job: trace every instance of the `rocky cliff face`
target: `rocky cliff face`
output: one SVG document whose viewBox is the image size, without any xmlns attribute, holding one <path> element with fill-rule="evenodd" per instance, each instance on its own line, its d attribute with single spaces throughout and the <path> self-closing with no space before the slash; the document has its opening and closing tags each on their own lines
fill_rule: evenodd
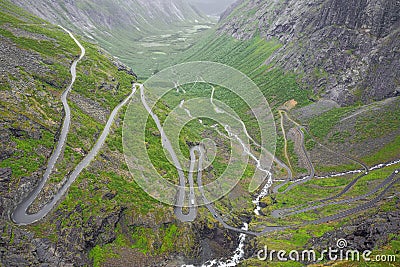
<svg viewBox="0 0 400 267">
<path fill-rule="evenodd" d="M 400 94 L 399 80 L 400 60 L 398 51 L 400 47 L 399 35 L 400 29 L 400 2 L 395 0 L 321 0 L 311 1 L 298 0 L 272 1 L 240 0 L 229 10 L 221 16 L 219 34 L 228 34 L 238 39 L 248 39 L 258 34 L 267 39 L 279 39 L 284 45 L 267 63 L 277 62 L 281 66 L 288 70 L 294 70 L 304 75 L 304 82 L 316 92 L 341 104 L 351 104 L 359 100 L 367 102 L 371 100 L 379 100 Z"/>
<path fill-rule="evenodd" d="M 352 221 L 347 225 L 339 229 L 325 233 L 323 236 L 310 240 L 310 246 L 317 250 L 321 251 L 329 247 L 336 247 L 337 240 L 341 239 L 345 239 L 348 244 L 347 250 L 357 250 L 361 251 L 370 250 L 372 251 L 378 247 L 380 247 L 390 242 L 390 235 L 396 235 L 400 227 L 400 215 L 398 210 L 388 212 L 379 212 L 366 219 L 356 219 Z"/>
</svg>

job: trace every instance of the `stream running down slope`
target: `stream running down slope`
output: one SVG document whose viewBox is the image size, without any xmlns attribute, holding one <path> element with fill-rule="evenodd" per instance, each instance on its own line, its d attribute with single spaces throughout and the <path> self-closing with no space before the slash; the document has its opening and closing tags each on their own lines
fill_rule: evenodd
<svg viewBox="0 0 400 267">
<path fill-rule="evenodd" d="M 76 79 L 76 67 L 79 62 L 85 55 L 85 49 L 71 32 L 59 25 L 59 27 L 66 31 L 79 47 L 81 50 L 81 54 L 79 58 L 74 61 L 71 67 L 71 71 L 72 79 L 70 84 L 66 90 L 62 94 L 61 100 L 64 107 L 65 115 L 59 139 L 57 145 L 50 158 L 44 175 L 36 188 L 19 204 L 11 215 L 11 219 L 18 225 L 28 225 L 43 219 L 56 205 L 58 201 L 62 198 L 79 175 L 90 163 L 95 157 L 103 145 L 110 131 L 113 122 L 121 107 L 123 107 L 134 94 L 137 88 L 134 85 L 132 89 L 132 93 L 113 110 L 108 120 L 102 133 L 91 150 L 76 167 L 73 172 L 69 175 L 68 179 L 53 198 L 53 199 L 40 209 L 37 213 L 31 214 L 28 213 L 28 209 L 37 198 L 43 189 L 51 174 L 57 161 L 60 156 L 65 145 L 71 122 L 71 111 L 67 99 L 68 95 L 72 89 Z"/>
<path fill-rule="evenodd" d="M 311 211 L 328 205 L 339 204 L 348 204 L 367 197 L 372 196 L 379 191 L 382 190 L 379 194 L 370 200 L 353 208 L 347 210 L 339 211 L 335 214 L 311 221 L 289 226 L 265 226 L 263 230 L 256 232 L 249 230 L 249 222 L 243 222 L 244 226 L 240 229 L 229 225 L 224 221 L 223 216 L 206 197 L 204 190 L 202 179 L 203 161 L 205 148 L 203 143 L 192 147 L 190 150 L 190 169 L 188 177 L 190 188 L 189 199 L 193 201 L 188 214 L 183 214 L 181 209 L 177 209 L 183 202 L 186 197 L 184 189 L 178 193 L 177 206 L 175 210 L 178 218 L 182 221 L 192 221 L 195 217 L 196 211 L 194 189 L 194 185 L 193 174 L 195 170 L 196 159 L 198 160 L 197 171 L 197 178 L 198 188 L 205 206 L 219 223 L 226 229 L 240 233 L 238 248 L 235 250 L 231 259 L 217 259 L 209 261 L 200 266 L 205 267 L 219 266 L 217 267 L 237 266 L 243 258 L 244 252 L 244 244 L 247 235 L 255 236 L 259 236 L 276 231 L 313 224 L 320 224 L 350 216 L 355 214 L 361 211 L 372 207 L 383 198 L 386 193 L 390 190 L 395 183 L 399 182 L 400 178 L 398 178 L 399 170 L 392 172 L 382 183 L 365 194 L 361 196 L 322 204 L 324 200 L 313 202 L 297 210 L 278 210 L 272 213 L 272 216 L 279 217 Z M 179 161 L 168 139 L 159 119 L 151 110 L 144 95 L 144 86 L 139 84 L 141 92 L 141 100 L 147 111 L 156 123 L 158 130 L 160 131 L 163 145 L 172 156 L 176 168 L 178 172 L 182 169 Z M 218 125 L 207 126 L 199 119 L 200 124 L 207 128 L 212 128 L 221 136 L 239 143 L 244 153 L 249 155 L 256 163 L 256 167 L 264 171 L 258 161 L 256 156 L 251 153 L 247 148 L 242 139 L 230 131 L 229 125 L 223 125 L 226 134 L 218 130 Z M 309 166 L 310 174 L 302 179 L 295 180 L 283 193 L 312 179 L 320 179 L 324 177 L 316 177 L 314 167 L 304 145 L 304 136 L 301 125 L 297 125 L 296 129 L 300 137 L 302 149 L 307 159 Z M 265 185 L 252 203 L 256 204 L 255 214 L 259 217 L 261 212 L 260 202 L 264 197 L 268 195 L 273 184 L 272 175 L 267 175 L 267 181 Z M 390 166 L 399 162 L 395 161 L 385 164 L 380 164 L 369 169 L 364 164 L 360 164 L 365 168 L 365 175 L 370 171 Z M 183 110 L 191 120 L 196 118 L 189 109 L 185 107 L 186 101 L 182 99 L 178 107 Z M 225 110 L 216 105 L 213 101 L 214 89 L 212 91 L 210 102 L 215 112 L 227 114 Z M 258 146 L 247 132 L 243 123 L 241 129 L 254 145 Z M 180 177 L 181 187 L 186 186 L 186 179 L 184 173 Z M 292 179 L 290 170 L 288 172 L 288 183 Z M 346 175 L 346 173 L 341 174 L 331 175 L 331 177 Z M 350 183 L 348 187 L 349 188 L 355 183 Z M 276 162 L 280 165 L 286 165 L 283 163 Z M 188 267 L 190 267 L 194 265 L 182 265 Z M 330 201 L 337 197 L 331 197 Z M 191 220 L 186 220 L 189 216 Z M 363 172 L 360 170 L 354 172 Z M 190 217 L 192 213 L 194 217 Z"/>
</svg>

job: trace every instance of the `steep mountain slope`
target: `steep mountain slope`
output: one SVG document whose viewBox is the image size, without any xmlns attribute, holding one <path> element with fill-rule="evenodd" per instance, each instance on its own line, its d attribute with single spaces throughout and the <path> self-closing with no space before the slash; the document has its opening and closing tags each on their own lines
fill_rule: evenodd
<svg viewBox="0 0 400 267">
<path fill-rule="evenodd" d="M 393 1 L 370 1 L 364 5 L 360 2 L 350 4 L 327 0 L 309 3 L 300 0 L 294 1 L 242 1 L 235 2 L 222 16 L 216 30 L 177 57 L 176 62 L 205 60 L 221 62 L 236 68 L 248 75 L 260 88 L 276 113 L 277 123 L 280 119 L 278 109 L 286 109 L 287 102 L 294 99 L 296 104 L 291 113 L 295 117 L 323 142 L 338 152 L 363 160 L 371 165 L 399 158 L 399 114 L 398 101 L 399 79 L 399 55 L 397 51 L 399 46 L 398 7 Z M 326 166 L 343 165 L 321 159 L 324 153 L 308 138 L 308 149 L 312 149 L 317 164 L 326 170 Z M 278 138 L 277 157 L 284 158 L 284 141 L 282 136 Z M 290 140 L 289 147 L 294 161 L 298 161 L 294 145 Z M 304 163 L 297 167 L 300 174 L 305 174 Z M 295 125 L 288 123 L 286 127 Z"/>
<path fill-rule="evenodd" d="M 398 1 L 390 0 L 359 1 L 331 0 L 304 1 L 300 0 L 268 1 L 241 0 L 235 3 L 236 8 L 231 9 L 222 15 L 218 33 L 223 34 L 228 34 L 238 39 L 248 39 L 258 35 L 268 39 L 277 39 L 284 45 L 273 57 L 268 60 L 267 64 L 274 62 L 288 70 L 292 70 L 305 75 L 303 81 L 317 93 L 333 100 L 341 104 L 352 104 L 360 100 L 367 102 L 374 100 L 379 100 L 399 94 L 400 62 L 399 58 L 400 36 L 400 6 Z"/>
<path fill-rule="evenodd" d="M 89 36 L 101 34 L 101 33 L 114 35 L 113 31 L 124 31 L 134 33 L 139 36 L 144 33 L 165 30 L 175 23 L 181 23 L 182 21 L 193 22 L 196 20 L 204 20 L 203 16 L 185 1 L 181 0 L 153 0 L 149 1 L 141 0 L 113 1 L 108 0 L 94 1 L 89 0 L 67 1 L 55 1 L 13 0 L 14 3 L 26 9 L 34 14 L 53 23 L 59 23 L 67 26 L 71 26 Z"/>
<path fill-rule="evenodd" d="M 26 0 L 13 0 L 11 1 L 32 13 L 54 24 L 60 24 L 98 43 L 113 55 L 118 57 L 125 63 L 137 70 L 139 76 L 149 76 L 157 69 L 156 65 L 159 61 L 164 60 L 192 44 L 194 36 L 208 28 L 212 22 L 210 18 L 202 14 L 185 0 L 126 0 L 122 1 L 102 0 L 98 1 L 88 0 L 66 1 Z M 146 55 L 142 54 L 145 49 Z"/>
<path fill-rule="evenodd" d="M 288 208 L 320 202 L 323 197 L 333 197 L 341 192 L 351 181 L 355 181 L 346 194 L 339 195 L 341 199 L 351 198 L 374 187 L 400 166 L 400 98 L 398 94 L 399 48 L 398 6 L 392 1 L 354 1 L 350 3 L 343 1 L 243 1 L 237 2 L 223 15 L 217 29 L 178 57 L 176 62 L 207 60 L 220 62 L 236 68 L 248 75 L 260 88 L 271 105 L 276 117 L 278 135 L 276 156 L 288 164 L 299 183 L 315 171 L 316 175 L 326 179 L 312 179 L 284 193 L 290 184 L 280 184 L 263 199 L 259 214 L 253 217 L 250 226 L 262 227 L 267 223 L 280 225 L 283 221 L 276 221 L 271 214 L 275 209 Z M 400 204 L 396 191 L 400 186 L 398 181 L 375 207 L 340 221 L 333 221 L 323 224 L 274 233 L 255 239 L 257 249 L 267 245 L 269 249 L 295 248 L 299 250 L 315 247 L 323 248 L 336 246 L 333 237 L 346 237 L 352 249 L 371 249 L 392 243 L 385 248 L 393 249 L 397 246 L 399 229 L 397 210 Z M 352 206 L 332 204 L 329 208 L 317 209 L 288 216 L 286 223 L 292 226 L 296 221 L 305 222 Z M 357 180 L 358 175 L 352 174 L 328 178 L 329 174 L 357 170 L 363 172 L 363 165 L 370 169 L 378 163 L 396 161 L 392 166 L 378 171 L 371 172 Z M 282 262 L 261 262 L 256 259 L 258 251 L 251 248 L 242 266 L 282 266 Z M 285 179 L 288 175 L 276 170 L 273 177 Z M 304 266 L 306 263 L 288 262 L 287 266 Z M 368 225 L 358 228 L 359 223 L 367 221 Z M 387 224 L 378 218 L 390 218 Z M 341 230 L 343 226 L 349 231 L 344 235 Z M 364 22 L 370 29 L 362 30 Z M 369 83 L 375 79 L 377 83 Z M 352 263 L 344 262 L 344 266 Z"/>
<path fill-rule="evenodd" d="M 5 1 L 1 0 L 0 5 L 0 134 L 2 141 L 0 147 L 0 266 L 38 266 L 42 265 L 83 266 L 98 265 L 104 261 L 119 266 L 137 261 L 139 266 L 171 260 L 176 255 L 195 257 L 196 249 L 191 249 L 195 241 L 202 233 L 203 225 L 192 226 L 178 225 L 174 218 L 173 209 L 152 200 L 132 180 L 126 166 L 122 152 L 122 122 L 124 110 L 120 112 L 104 145 L 87 170 L 82 173 L 56 208 L 43 220 L 32 225 L 21 227 L 14 224 L 10 219 L 10 215 L 18 204 L 30 193 L 42 178 L 49 158 L 59 138 L 64 112 L 60 97 L 71 81 L 70 66 L 80 53 L 80 49 L 69 35 L 60 28 L 44 21 Z M 93 146 L 104 128 L 111 111 L 132 92 L 132 81 L 136 80 L 131 70 L 108 55 L 96 45 L 86 42 L 77 36 L 87 53 L 77 67 L 77 78 L 68 99 L 71 110 L 71 123 L 65 147 L 46 186 L 28 212 L 34 212 L 44 205 L 65 182 L 67 177 Z M 125 263 L 114 263 L 117 253 Z M 211 234 L 215 230 L 206 228 Z"/>
</svg>

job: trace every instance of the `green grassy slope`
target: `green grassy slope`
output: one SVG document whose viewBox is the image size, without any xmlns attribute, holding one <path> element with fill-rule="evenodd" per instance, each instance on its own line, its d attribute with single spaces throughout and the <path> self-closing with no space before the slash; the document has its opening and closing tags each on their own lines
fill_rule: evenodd
<svg viewBox="0 0 400 267">
<path fill-rule="evenodd" d="M 281 44 L 276 40 L 267 41 L 259 37 L 254 38 L 246 41 L 240 41 L 225 35 L 218 36 L 215 32 L 209 32 L 207 37 L 198 42 L 194 46 L 177 57 L 176 62 L 205 61 L 210 61 L 222 63 L 235 68 L 247 75 L 258 85 L 273 108 L 276 108 L 289 100 L 294 98 L 299 102 L 299 106 L 303 106 L 310 102 L 307 97 L 313 95 L 310 91 L 302 89 L 299 84 L 299 77 L 289 72 L 270 66 L 266 66 L 263 64 L 275 51 L 281 47 Z"/>
<path fill-rule="evenodd" d="M 186 1 L 174 0 L 167 3 L 162 1 L 130 0 L 116 2 L 109 0 L 94 1 L 90 0 L 80 0 L 69 3 L 61 1 L 23 0 L 11 0 L 34 14 L 55 24 L 60 24 L 80 34 L 88 40 L 98 42 L 101 47 L 109 52 L 114 56 L 119 57 L 121 61 L 133 68 L 141 78 L 146 78 L 158 70 L 158 64 L 162 61 L 171 59 L 178 53 L 194 44 L 204 31 L 215 24 L 214 20 L 196 11 Z"/>
<path fill-rule="evenodd" d="M 1 0 L 0 5 L 0 44 L 15 49 L 16 53 L 5 54 L 10 50 L 1 51 L 7 56 L 19 58 L 16 62 L 26 62 L 26 64 L 14 67 L 13 63 L 3 68 L 0 91 L 1 135 L 9 141 L 3 142 L 0 149 L 4 156 L 0 164 L 0 169 L 11 169 L 11 177 L 1 198 L 20 199 L 21 186 L 38 181 L 57 140 L 63 114 L 60 98 L 71 79 L 69 71 L 71 63 L 79 54 L 79 49 L 71 38 L 61 29 L 31 15 L 6 1 Z M 134 251 L 142 251 L 141 241 L 133 236 L 142 228 L 150 229 L 148 238 L 152 240 L 145 251 L 150 255 L 162 255 L 180 251 L 180 246 L 187 246 L 189 241 L 180 239 L 178 234 L 188 230 L 184 227 L 177 227 L 172 218 L 172 209 L 156 202 L 137 186 L 126 167 L 122 151 L 122 130 L 123 110 L 114 126 L 106 143 L 97 157 L 72 186 L 58 208 L 42 221 L 23 229 L 35 233 L 36 238 L 46 238 L 64 247 L 68 244 L 76 244 L 67 248 L 64 256 L 77 261 L 85 262 L 85 258 L 79 259 L 80 255 L 87 255 L 88 251 L 94 248 L 92 259 L 98 264 L 121 251 L 121 247 Z M 46 200 L 65 177 L 92 147 L 99 135 L 111 110 L 130 94 L 134 77 L 118 69 L 110 56 L 106 54 L 96 45 L 78 38 L 86 50 L 86 55 L 77 67 L 78 77 L 69 98 L 72 114 L 71 130 L 68 136 L 66 149 L 40 199 L 33 206 L 38 207 Z M 10 238 L 17 228 L 3 216 L 1 220 L 2 229 L 9 229 L 10 236 L 4 235 L 1 238 Z M 19 240 L 17 244 L 12 242 L 7 245 L 6 251 L 12 251 L 12 246 L 21 246 L 30 240 Z M 135 221 L 145 222 L 148 216 L 149 225 L 137 229 Z M 123 221 L 129 227 L 122 229 L 119 223 Z M 11 211 L 14 206 L 10 205 L 1 208 Z M 159 248 L 152 244 L 163 242 L 163 246 Z M 96 253 L 99 249 L 104 251 L 100 257 Z M 27 59 L 31 54 L 34 59 L 33 63 Z M 21 256 L 32 257 L 27 252 Z M 103 234 L 95 234 L 98 230 Z M 111 222 L 117 217 L 116 223 Z"/>
<path fill-rule="evenodd" d="M 95 265 L 111 264 L 129 255 L 127 259 L 161 257 L 172 254 L 192 255 L 194 229 L 175 222 L 172 208 L 160 204 L 150 198 L 138 187 L 130 176 L 122 154 L 122 123 L 124 110 L 101 152 L 91 166 L 80 176 L 56 211 L 45 220 L 26 228 L 39 236 L 61 244 L 75 242 L 85 244 L 69 253 L 87 252 Z M 0 1 L 0 42 L 15 45 L 18 50 L 34 54 L 38 63 L 36 67 L 19 67 L 8 70 L 7 75 L 1 77 L 0 92 L 1 96 L 0 109 L 2 124 L 6 126 L 0 131 L 10 138 L 1 148 L 7 156 L 0 164 L 0 168 L 11 168 L 12 176 L 7 188 L 9 198 L 27 179 L 33 180 L 36 174 L 42 175 L 44 165 L 54 146 L 62 118 L 62 106 L 58 98 L 69 82 L 69 65 L 80 51 L 66 33 L 60 29 L 30 15 L 5 1 Z M 97 114 L 104 112 L 106 116 L 130 91 L 133 77 L 119 71 L 106 54 L 100 52 L 96 45 L 82 41 L 88 54 L 78 66 L 78 77 L 70 99 L 70 104 L 73 111 L 71 132 L 68 137 L 68 145 L 45 192 L 50 192 L 77 163 L 83 156 L 79 151 L 89 151 L 104 126 L 104 119 Z M 175 63 L 202 60 L 216 61 L 236 68 L 249 76 L 260 88 L 271 105 L 278 123 L 278 108 L 288 100 L 295 99 L 300 107 L 307 107 L 313 94 L 300 82 L 301 75 L 262 64 L 281 46 L 277 40 L 266 41 L 258 37 L 245 41 L 238 41 L 228 36 L 219 36 L 211 34 L 175 58 Z M 358 110 L 359 106 L 332 110 L 303 122 L 321 142 L 345 147 L 352 137 L 357 143 L 367 143 L 388 133 L 394 135 L 398 129 L 398 108 L 388 114 L 388 108 L 381 109 L 381 113 L 366 112 L 366 118 L 358 120 L 354 130 L 340 135 L 340 128 L 335 128 L 343 118 Z M 309 182 L 291 191 L 287 195 L 262 200 L 268 205 L 263 212 L 321 198 L 321 195 L 330 195 L 339 192 L 349 179 L 341 178 Z M 285 247 L 296 248 L 305 247 L 310 240 L 351 221 L 357 215 L 348 219 L 320 226 L 311 226 L 259 238 L 259 244 L 273 244 L 277 248 Z M 229 216 L 252 213 L 251 197 L 243 180 L 235 192 L 215 205 Z M 151 122 L 146 137 L 150 143 L 149 148 L 152 159 L 158 166 L 160 172 L 168 171 L 167 178 L 174 179 L 174 168 L 167 162 L 154 126 Z M 369 164 L 383 162 L 397 157 L 399 141 L 397 137 L 391 139 L 372 154 L 361 158 Z M 287 224 L 309 220 L 325 214 L 332 214 L 338 207 L 332 206 L 311 214 L 294 216 L 284 220 L 275 221 L 269 217 L 257 217 L 252 226 L 259 226 L 271 223 Z M 348 197 L 362 193 L 387 175 L 397 165 L 389 169 L 376 171 L 367 176 L 349 192 Z M 180 137 L 182 146 L 187 148 L 187 141 L 200 141 L 207 133 L 196 124 L 186 126 Z M 252 121 L 245 107 L 232 96 L 227 97 L 221 89 L 222 94 L 215 97 L 236 104 L 232 105 L 252 127 Z M 383 203 L 376 208 L 361 214 L 365 216 L 398 208 L 398 198 Z M 159 106 L 159 115 L 168 112 L 168 103 L 179 103 L 178 96 L 171 93 Z M 210 88 L 205 89 L 200 86 L 187 93 L 192 97 L 210 95 Z M 216 223 L 207 210 L 200 210 L 200 218 L 207 224 Z M 220 157 L 214 164 L 213 174 L 217 175 L 225 166 L 224 158 Z M 277 155 L 282 155 L 283 141 L 280 135 L 278 139 Z M 290 146 L 291 159 L 299 161 L 292 142 Z M 307 147 L 310 151 L 317 146 L 310 141 Z M 94 110 L 87 108 L 91 100 L 95 102 Z M 172 62 L 167 62 L 156 67 L 160 69 Z M 13 228 L 12 224 L 3 220 L 5 226 Z M 252 172 L 250 167 L 245 176 L 250 177 Z M 255 264 L 250 260 L 244 266 Z M 299 201 L 299 194 L 305 198 Z"/>
<path fill-rule="evenodd" d="M 391 100 L 366 106 L 360 103 L 347 107 L 339 107 L 320 114 L 311 115 L 308 120 L 297 120 L 302 124 L 306 126 L 316 140 L 328 146 L 334 151 L 362 160 L 369 166 L 400 158 L 398 141 L 399 131 L 398 97 Z M 306 112 L 309 104 L 319 98 L 306 89 L 307 85 L 301 83 L 301 75 L 282 70 L 272 65 L 267 66 L 263 64 L 280 46 L 279 42 L 272 40 L 266 41 L 259 37 L 244 41 L 239 41 L 229 36 L 210 33 L 209 37 L 204 39 L 178 57 L 175 63 L 203 60 L 223 63 L 238 69 L 250 77 L 260 88 L 275 111 L 290 99 L 294 99 L 298 102 L 295 111 L 303 108 Z M 377 207 L 343 220 L 322 225 L 302 227 L 282 233 L 278 232 L 268 236 L 257 238 L 261 248 L 264 243 L 271 249 L 291 248 L 295 249 L 306 248 L 312 238 L 318 237 L 343 225 L 347 225 L 360 216 L 367 217 L 383 212 L 395 211 L 398 207 L 398 197 L 392 200 L 380 202 Z M 267 215 L 275 209 L 293 206 L 333 195 L 339 192 L 351 181 L 352 177 L 344 177 L 321 180 L 313 180 L 290 191 L 284 195 L 273 195 L 263 200 L 266 207 L 263 211 Z M 319 173 L 330 171 L 344 171 L 362 167 L 361 166 L 327 150 L 322 150 L 306 133 L 306 146 Z M 279 220 L 274 219 L 269 216 L 259 216 L 253 222 L 253 227 L 261 227 L 265 225 L 286 224 L 290 225 L 319 218 L 324 215 L 334 214 L 344 207 L 334 205 L 306 214 L 302 214 Z M 353 197 L 366 192 L 389 175 L 394 169 L 399 168 L 399 164 L 385 169 L 374 171 L 359 181 L 344 197 Z M 239 266 L 296 266 L 294 262 L 286 263 L 263 263 L 259 261 L 250 259 Z M 228 213 L 240 208 L 233 201 L 221 202 L 216 206 Z M 289 153 L 296 170 L 305 166 L 299 165 L 299 159 L 293 147 L 293 142 L 289 142 Z M 283 140 L 278 129 L 277 156 L 283 159 Z M 285 127 L 287 132 L 295 125 L 285 119 Z M 392 194 L 397 191 L 399 186 L 397 184 L 388 195 Z M 322 154 L 331 156 L 318 158 Z M 278 115 L 275 122 L 279 125 Z M 229 209 L 225 209 L 224 205 L 228 205 Z M 306 174 L 307 170 L 302 169 Z M 354 207 L 354 204 L 347 207 Z"/>
</svg>

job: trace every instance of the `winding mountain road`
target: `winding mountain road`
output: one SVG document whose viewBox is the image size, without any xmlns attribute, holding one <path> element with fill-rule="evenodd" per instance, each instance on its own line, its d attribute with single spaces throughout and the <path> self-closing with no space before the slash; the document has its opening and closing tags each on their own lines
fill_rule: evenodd
<svg viewBox="0 0 400 267">
<path fill-rule="evenodd" d="M 176 194 L 175 214 L 178 219 L 183 222 L 191 222 L 195 220 L 197 216 L 197 208 L 195 204 L 194 186 L 193 177 L 193 171 L 189 175 L 189 182 L 190 186 L 189 203 L 189 212 L 185 214 L 182 207 L 185 207 L 185 202 L 186 194 L 185 190 L 186 186 L 186 178 L 184 173 L 180 162 L 177 155 L 174 150 L 172 145 L 165 132 L 158 117 L 152 110 L 149 106 L 146 100 L 143 84 L 134 84 L 139 86 L 140 90 L 141 100 L 143 105 L 154 121 L 160 133 L 163 147 L 167 150 L 170 155 L 177 170 L 179 178 L 179 185 L 177 195 Z M 192 159 L 191 164 L 192 170 L 194 163 Z"/>
<path fill-rule="evenodd" d="M 202 180 L 202 175 L 204 152 L 202 145 L 195 146 L 190 149 L 190 166 L 188 178 L 189 182 L 189 210 L 189 214 L 184 214 L 182 210 L 184 200 L 187 199 L 185 193 L 186 179 L 184 174 L 181 170 L 181 165 L 169 141 L 157 116 L 151 110 L 147 104 L 144 95 L 144 85 L 140 85 L 142 102 L 148 112 L 152 117 L 156 124 L 161 134 L 163 146 L 168 150 L 171 155 L 176 168 L 180 174 L 180 190 L 178 190 L 175 211 L 177 218 L 182 221 L 193 221 L 197 215 L 196 200 L 193 177 L 195 170 L 195 165 L 198 157 L 197 174 L 197 184 L 203 203 L 213 216 L 224 228 L 244 234 L 255 236 L 260 236 L 268 233 L 311 224 L 317 224 L 346 217 L 368 208 L 380 201 L 384 195 L 399 179 L 394 180 L 395 176 L 399 174 L 398 169 L 394 172 L 375 188 L 363 195 L 349 199 L 342 200 L 323 204 L 309 205 L 303 209 L 282 215 L 277 211 L 272 214 L 276 217 L 280 217 L 292 215 L 324 207 L 324 206 L 336 204 L 348 204 L 365 198 L 374 194 L 383 189 L 382 193 L 373 199 L 352 209 L 312 221 L 301 224 L 285 226 L 266 226 L 260 231 L 253 231 L 246 229 L 231 226 L 225 222 L 223 217 L 215 208 L 206 197 Z M 315 170 L 304 144 L 304 134 L 300 125 L 297 125 L 296 130 L 300 137 L 301 145 L 309 166 L 310 174 L 305 178 L 294 183 L 287 188 L 285 192 L 300 184 L 308 181 L 315 177 Z M 350 189 L 358 180 L 354 179 L 337 197 L 342 195 Z M 197 156 L 196 153 L 200 154 Z"/>
<path fill-rule="evenodd" d="M 90 163 L 95 157 L 103 145 L 108 135 L 113 122 L 119 111 L 129 100 L 135 94 L 137 85 L 140 89 L 141 99 L 142 103 L 155 122 L 161 134 L 162 143 L 164 147 L 170 154 L 179 176 L 179 187 L 176 197 L 175 215 L 183 222 L 193 222 L 197 216 L 197 207 L 199 204 L 196 199 L 193 175 L 197 159 L 196 153 L 199 153 L 197 167 L 197 184 L 203 200 L 204 204 L 211 213 L 221 224 L 224 228 L 238 232 L 255 236 L 259 236 L 271 232 L 312 224 L 319 224 L 349 216 L 366 209 L 370 208 L 382 199 L 395 183 L 399 182 L 400 178 L 395 179 L 399 174 L 399 170 L 396 170 L 379 185 L 365 194 L 354 198 L 321 204 L 339 197 L 348 191 L 367 171 L 362 175 L 353 180 L 342 192 L 335 196 L 320 201 L 314 205 L 310 202 L 307 207 L 294 211 L 291 209 L 285 211 L 288 213 L 281 215 L 278 210 L 275 215 L 280 216 L 286 216 L 309 211 L 329 205 L 350 203 L 361 200 L 382 190 L 378 196 L 371 200 L 354 208 L 316 220 L 297 225 L 287 226 L 267 226 L 262 230 L 257 232 L 231 226 L 226 223 L 223 218 L 206 197 L 202 180 L 202 175 L 204 152 L 201 145 L 197 146 L 191 148 L 190 153 L 191 160 L 190 165 L 190 171 L 188 176 L 189 188 L 189 193 L 187 198 L 185 190 L 187 181 L 178 158 L 173 149 L 171 143 L 165 133 L 160 121 L 147 104 L 144 92 L 144 85 L 136 83 L 133 86 L 131 94 L 114 109 L 109 118 L 101 135 L 91 150 L 84 159 L 80 162 L 69 176 L 66 182 L 57 193 L 51 201 L 35 214 L 28 214 L 28 209 L 37 198 L 48 180 L 60 155 L 65 145 L 70 126 L 71 118 L 71 113 L 67 98 L 76 80 L 76 67 L 79 62 L 85 55 L 85 49 L 73 35 L 72 33 L 60 26 L 65 31 L 69 34 L 81 50 L 81 54 L 79 58 L 74 61 L 71 67 L 72 80 L 69 86 L 63 93 L 61 98 L 65 111 L 65 115 L 58 143 L 49 160 L 44 176 L 38 185 L 17 207 L 11 215 L 12 220 L 19 225 L 25 225 L 34 223 L 43 218 L 55 207 L 57 203 L 67 192 L 69 188 L 79 175 Z M 310 168 L 310 172 L 309 176 L 290 185 L 284 192 L 286 192 L 292 188 L 311 179 L 315 176 L 315 170 L 304 145 L 304 135 L 301 126 L 297 125 L 296 130 L 300 136 L 303 150 Z M 282 162 L 276 159 L 277 163 L 287 168 L 289 176 L 291 176 L 291 170 Z M 189 209 L 187 213 L 184 213 L 183 208 L 185 205 Z"/>
<path fill-rule="evenodd" d="M 309 206 L 305 208 L 298 209 L 294 211 L 288 210 L 275 210 L 270 214 L 274 217 L 277 218 L 281 218 L 298 214 L 322 208 L 331 205 L 333 205 L 350 204 L 356 201 L 359 201 L 365 199 L 370 196 L 373 195 L 383 188 L 384 188 L 391 183 L 394 177 L 394 175 L 392 175 L 388 177 L 377 186 L 368 192 L 364 194 L 355 197 L 329 202 L 320 202 L 323 204 L 313 205 L 309 204 Z"/>
<path fill-rule="evenodd" d="M 295 130 L 300 137 L 300 141 L 302 150 L 305 156 L 308 166 L 309 166 L 310 174 L 304 178 L 299 180 L 295 181 L 285 189 L 282 193 L 282 194 L 286 193 L 292 189 L 296 186 L 297 186 L 313 179 L 315 175 L 315 169 L 310 158 L 308 153 L 305 147 L 304 140 L 304 134 L 300 127 L 296 127 Z M 278 186 L 273 190 L 276 194 L 277 190 L 279 190 L 280 186 Z"/>
<path fill-rule="evenodd" d="M 67 89 L 63 92 L 61 99 L 64 107 L 65 115 L 61 131 L 61 134 L 56 148 L 53 152 L 49 160 L 44 176 L 36 188 L 19 204 L 11 215 L 11 219 L 18 225 L 27 225 L 38 221 L 45 217 L 56 205 L 58 202 L 64 195 L 82 171 L 82 170 L 86 168 L 95 157 L 103 145 L 109 133 L 115 118 L 120 110 L 129 100 L 134 95 L 136 88 L 134 85 L 132 89 L 132 93 L 113 110 L 105 126 L 101 135 L 92 149 L 77 166 L 69 176 L 66 182 L 57 193 L 50 202 L 40 209 L 37 213 L 31 214 L 28 213 L 28 209 L 37 198 L 43 189 L 51 174 L 57 161 L 60 156 L 65 145 L 71 122 L 71 113 L 67 98 L 70 91 L 71 91 L 76 79 L 76 67 L 79 62 L 85 55 L 85 49 L 71 32 L 59 25 L 59 27 L 66 31 L 79 47 L 81 51 L 80 57 L 74 61 L 71 67 L 71 71 L 72 79 L 70 84 Z"/>
<path fill-rule="evenodd" d="M 280 117 L 280 124 L 282 133 L 284 140 L 284 154 L 288 164 L 288 166 L 290 169 L 290 170 L 294 169 L 292 167 L 288 153 L 288 142 L 286 132 L 284 125 L 284 114 L 287 114 L 282 110 L 278 110 Z"/>
<path fill-rule="evenodd" d="M 298 214 L 306 211 L 318 209 L 316 208 L 331 205 L 325 202 L 331 201 L 339 198 L 349 191 L 360 179 L 367 175 L 369 170 L 368 166 L 364 163 L 356 159 L 350 157 L 346 155 L 343 155 L 318 142 L 314 136 L 303 126 L 298 123 L 289 116 L 286 111 L 281 111 L 286 117 L 286 118 L 292 122 L 297 126 L 296 130 L 300 131 L 304 130 L 313 140 L 316 143 L 320 146 L 326 149 L 332 153 L 361 165 L 364 169 L 364 172 L 351 181 L 341 192 L 335 195 L 330 197 L 294 207 L 284 209 L 276 210 L 272 212 L 272 216 L 277 217 L 284 217 L 290 215 Z M 290 182 L 288 181 L 283 184 L 279 185 L 273 189 L 273 193 L 279 193 L 278 189 Z M 302 148 L 305 154 L 307 155 L 304 145 L 304 137 L 302 140 Z M 310 177 L 306 177 L 305 179 L 301 179 L 301 183 L 304 183 L 309 180 Z M 311 162 L 308 157 L 308 163 L 312 166 Z M 368 196 L 374 193 L 371 192 L 370 194 L 365 194 Z M 356 201 L 355 200 L 348 202 L 343 203 L 348 203 Z M 331 202 L 331 204 L 335 204 L 337 202 Z M 308 206 L 308 208 L 304 208 L 304 206 Z M 291 186 L 298 185 L 298 183 Z M 362 197 L 358 198 L 362 200 Z M 326 204 L 320 204 L 324 202 Z M 282 192 L 285 193 L 286 191 Z"/>
</svg>

